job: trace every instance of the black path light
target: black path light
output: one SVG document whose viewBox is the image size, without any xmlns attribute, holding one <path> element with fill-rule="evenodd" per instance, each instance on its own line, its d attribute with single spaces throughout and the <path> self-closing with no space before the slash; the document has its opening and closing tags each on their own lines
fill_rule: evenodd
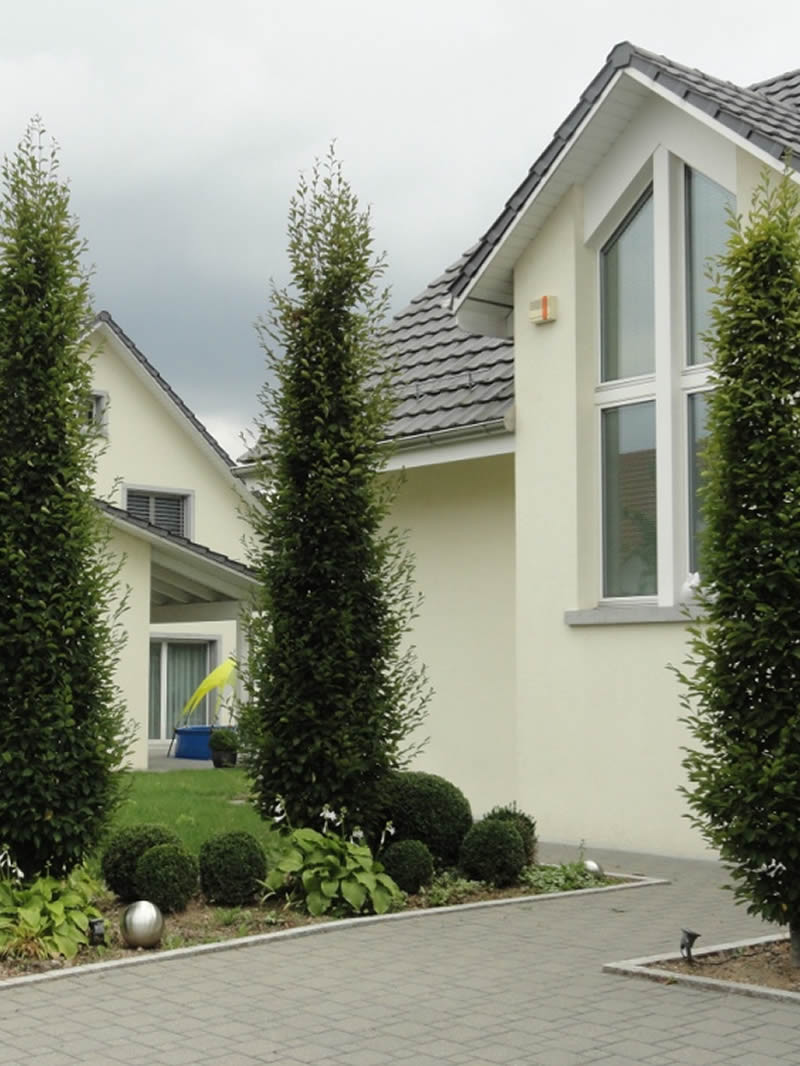
<svg viewBox="0 0 800 1066">
<path fill-rule="evenodd" d="M 695 942 L 701 934 L 682 927 L 681 933 L 680 946 L 680 953 L 689 963 L 693 963 L 692 948 Z"/>
<path fill-rule="evenodd" d="M 88 936 L 89 944 L 93 946 L 105 943 L 105 924 L 103 918 L 90 918 L 88 928 Z"/>
</svg>

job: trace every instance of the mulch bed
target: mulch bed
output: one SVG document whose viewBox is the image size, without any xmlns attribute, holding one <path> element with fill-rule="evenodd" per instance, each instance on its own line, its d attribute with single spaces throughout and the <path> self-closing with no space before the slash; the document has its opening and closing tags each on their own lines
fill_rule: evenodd
<svg viewBox="0 0 800 1066">
<path fill-rule="evenodd" d="M 800 971 L 791 965 L 789 940 L 752 945 L 739 949 L 696 956 L 692 965 L 684 960 L 660 961 L 656 965 L 658 969 L 699 977 L 763 986 L 800 993 Z"/>
<path fill-rule="evenodd" d="M 288 906 L 281 900 L 268 901 L 262 905 L 239 908 L 217 908 L 200 901 L 192 901 L 184 912 L 165 916 L 165 932 L 159 948 L 147 949 L 147 953 L 222 941 L 298 927 L 329 922 L 336 919 L 327 916 L 313 918 L 299 910 Z M 141 949 L 132 949 L 125 944 L 120 933 L 120 920 L 126 905 L 113 901 L 103 901 L 97 905 L 105 920 L 108 945 L 84 948 L 74 960 L 0 959 L 0 981 L 9 978 L 58 970 L 82 965 L 132 957 L 146 953 Z M 482 884 L 451 901 L 458 904 L 519 897 L 532 894 L 529 889 L 519 885 L 497 890 Z M 424 895 L 407 897 L 405 910 L 418 909 L 430 906 Z M 612 883 L 620 883 L 621 877 Z"/>
</svg>

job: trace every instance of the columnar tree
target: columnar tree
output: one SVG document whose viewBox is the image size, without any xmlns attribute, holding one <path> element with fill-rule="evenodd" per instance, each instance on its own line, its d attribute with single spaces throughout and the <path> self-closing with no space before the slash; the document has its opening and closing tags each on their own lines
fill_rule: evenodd
<svg viewBox="0 0 800 1066">
<path fill-rule="evenodd" d="M 89 320 L 88 284 L 79 260 L 83 249 L 75 219 L 70 215 L 68 188 L 59 175 L 56 150 L 43 146 L 43 128 L 34 120 L 14 155 L 3 162 L 0 210 L 0 693 L 0 847 L 7 847 L 27 877 L 47 869 L 59 875 L 80 862 L 97 843 L 118 794 L 120 777 L 113 772 L 124 755 L 129 738 L 113 677 L 117 646 L 110 614 L 114 601 L 116 573 L 105 551 L 105 534 L 92 496 L 96 441 L 90 425 L 91 385 L 85 338 Z"/>
<path fill-rule="evenodd" d="M 262 389 L 263 415 L 260 423 L 262 503 L 251 516 L 254 533 L 253 561 L 263 584 L 249 624 L 248 702 L 240 718 L 263 814 L 268 815 L 280 794 L 294 824 L 315 824 L 324 805 L 348 809 L 351 819 L 369 821 L 372 787 L 387 770 L 405 764 L 415 749 L 412 734 L 423 720 L 428 693 L 424 674 L 404 641 L 416 608 L 411 559 L 398 532 L 386 526 L 394 485 L 381 474 L 387 456 L 380 446 L 395 401 L 383 366 L 379 335 L 388 297 L 379 287 L 385 264 L 374 255 L 369 212 L 361 209 L 333 153 L 300 183 L 290 207 L 288 228 L 291 286 L 283 290 L 273 289 L 270 315 L 258 327 L 275 381 Z"/>
<path fill-rule="evenodd" d="M 745 223 L 734 221 L 718 284 L 711 336 L 716 387 L 709 397 L 709 434 L 702 499 L 707 527 L 702 547 L 700 596 L 705 618 L 693 631 L 689 669 L 684 677 L 688 726 L 699 746 L 685 754 L 691 819 L 731 869 L 737 898 L 747 903 L 749 912 L 790 927 L 794 962 L 800 964 L 800 477 L 800 224 L 798 188 L 789 176 L 770 181 L 765 174 Z"/>
</svg>

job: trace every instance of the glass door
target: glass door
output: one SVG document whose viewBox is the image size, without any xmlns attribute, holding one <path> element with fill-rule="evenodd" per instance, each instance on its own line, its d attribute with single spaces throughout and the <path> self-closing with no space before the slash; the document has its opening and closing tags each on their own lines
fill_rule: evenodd
<svg viewBox="0 0 800 1066">
<path fill-rule="evenodd" d="M 183 725 L 204 724 L 208 721 L 208 697 L 204 698 L 191 715 L 183 717 L 181 713 L 186 702 L 210 670 L 210 644 L 206 641 L 180 641 L 159 640 L 151 642 L 150 651 L 148 731 L 149 740 L 168 740 L 172 738 L 175 726 Z"/>
</svg>

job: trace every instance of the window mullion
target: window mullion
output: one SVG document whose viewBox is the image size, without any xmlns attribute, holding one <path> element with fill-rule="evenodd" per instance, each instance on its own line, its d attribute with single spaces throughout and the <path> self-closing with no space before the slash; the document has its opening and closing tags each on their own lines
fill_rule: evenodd
<svg viewBox="0 0 800 1066">
<path fill-rule="evenodd" d="M 676 544 L 673 499 L 675 479 L 675 462 L 673 432 L 675 420 L 675 401 L 672 371 L 676 337 L 671 295 L 674 290 L 673 278 L 675 259 L 671 204 L 674 185 L 670 157 L 666 149 L 659 145 L 653 156 L 654 262 L 655 303 L 654 307 L 656 392 L 656 480 L 658 564 L 658 604 L 668 607 L 675 602 Z"/>
<path fill-rule="evenodd" d="M 160 734 L 162 739 L 166 739 L 167 701 L 168 662 L 167 649 L 167 644 L 164 640 L 160 642 L 161 656 L 160 662 L 161 676 L 161 681 Z"/>
</svg>

